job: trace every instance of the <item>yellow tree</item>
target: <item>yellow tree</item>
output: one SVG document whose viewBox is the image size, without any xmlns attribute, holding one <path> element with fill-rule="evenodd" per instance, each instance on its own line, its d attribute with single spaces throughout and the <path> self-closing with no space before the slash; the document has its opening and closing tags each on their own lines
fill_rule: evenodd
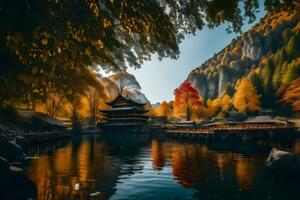
<svg viewBox="0 0 300 200">
<path fill-rule="evenodd" d="M 222 103 L 220 98 L 216 98 L 218 99 L 208 99 L 207 103 L 207 107 L 206 114 L 208 118 L 211 118 L 218 115 L 220 112 L 222 108 Z"/>
<path fill-rule="evenodd" d="M 160 102 L 160 105 L 157 110 L 157 115 L 160 116 L 167 116 L 165 117 L 170 118 L 172 114 L 172 107 L 171 103 L 169 103 L 165 101 L 164 100 L 161 104 Z"/>
<path fill-rule="evenodd" d="M 229 95 L 225 94 L 221 99 L 222 109 L 222 114 L 223 114 L 231 109 L 232 101 L 231 97 Z"/>
<path fill-rule="evenodd" d="M 151 117 L 154 117 L 159 116 L 158 112 L 159 106 L 152 106 L 150 102 L 147 102 L 145 106 L 144 105 L 145 110 L 148 110 L 147 115 Z"/>
<path fill-rule="evenodd" d="M 252 112 L 257 111 L 260 107 L 260 99 L 259 101 L 260 96 L 256 94 L 256 89 L 251 82 L 247 78 L 243 78 L 238 82 L 236 87 L 236 91 L 234 95 L 232 103 L 237 110 L 241 112 Z"/>
<path fill-rule="evenodd" d="M 216 116 L 223 117 L 225 113 L 231 109 L 231 97 L 228 95 L 226 94 L 220 98 L 212 99 L 208 99 L 206 103 L 206 107 L 205 105 L 198 107 L 198 113 L 197 111 L 198 117 L 209 119 Z"/>
</svg>

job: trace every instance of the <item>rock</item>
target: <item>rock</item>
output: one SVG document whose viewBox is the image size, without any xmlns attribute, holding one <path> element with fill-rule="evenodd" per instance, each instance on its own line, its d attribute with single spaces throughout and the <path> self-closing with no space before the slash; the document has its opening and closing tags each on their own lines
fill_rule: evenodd
<svg viewBox="0 0 300 200">
<path fill-rule="evenodd" d="M 29 179 L 21 168 L 11 167 L 10 166 L 9 170 L 3 171 L 0 170 L 0 199 L 7 200 L 13 200 L 17 199 L 20 200 L 35 199 L 37 195 L 37 191 L 35 186 L 33 182 Z"/>
<path fill-rule="evenodd" d="M 300 176 L 300 159 L 297 155 L 290 152 L 282 151 L 279 150 L 273 147 L 268 157 L 265 162 L 265 166 L 267 170 L 286 176 L 290 176 L 294 177 L 296 176 Z"/>
<path fill-rule="evenodd" d="M 7 144 L 9 141 L 7 137 L 3 135 L 0 134 L 0 147 Z"/>
<path fill-rule="evenodd" d="M 24 153 L 28 154 L 29 148 L 29 144 L 27 140 L 23 137 L 21 136 L 17 136 L 16 139 L 15 143 L 21 147 L 24 152 Z"/>
<path fill-rule="evenodd" d="M 213 77 L 207 81 L 207 97 L 213 99 L 216 97 L 217 97 L 218 93 L 218 84 L 217 86 L 218 81 L 218 77 Z"/>
<path fill-rule="evenodd" d="M 218 91 L 218 95 L 219 95 L 224 91 L 226 87 L 226 83 L 228 83 L 230 78 L 230 72 L 226 67 L 222 67 L 221 69 L 220 67 L 219 74 L 219 78 Z"/>
<path fill-rule="evenodd" d="M 207 77 L 202 74 L 198 74 L 194 75 L 190 75 L 188 78 L 188 81 L 197 89 L 199 93 L 202 98 L 206 98 L 207 94 L 207 86 L 206 81 L 207 83 Z"/>
<path fill-rule="evenodd" d="M 19 162 L 23 160 L 25 156 L 23 151 L 21 147 L 13 142 L 9 142 L 0 146 L 0 156 L 6 159 L 10 162 Z"/>
<path fill-rule="evenodd" d="M 1 157 L 0 158 L 0 171 L 5 171 L 9 170 L 9 166 L 10 167 L 8 162 L 5 158 Z"/>
</svg>

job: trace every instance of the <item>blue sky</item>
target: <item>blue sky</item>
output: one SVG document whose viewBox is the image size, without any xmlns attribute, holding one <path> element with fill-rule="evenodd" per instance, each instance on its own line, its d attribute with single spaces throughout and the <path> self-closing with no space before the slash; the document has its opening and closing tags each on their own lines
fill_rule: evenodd
<svg viewBox="0 0 300 200">
<path fill-rule="evenodd" d="M 190 71 L 200 65 L 214 54 L 221 50 L 230 43 L 231 40 L 239 35 L 234 33 L 230 34 L 225 31 L 227 25 L 223 25 L 213 29 L 204 28 L 202 31 L 197 32 L 195 36 L 191 35 L 187 35 L 183 42 L 179 45 L 180 51 L 180 56 L 177 60 L 166 58 L 160 62 L 156 55 L 153 56 L 151 61 L 146 62 L 138 69 L 129 68 L 128 72 L 134 75 L 141 86 L 143 92 L 151 103 L 161 102 L 165 100 L 168 101 L 173 100 L 174 96 L 173 93 L 174 89 L 180 85 L 187 77 Z M 257 15 L 256 22 L 249 25 L 246 21 L 242 31 L 246 31 L 259 21 L 259 20 L 264 14 L 263 8 Z"/>
</svg>

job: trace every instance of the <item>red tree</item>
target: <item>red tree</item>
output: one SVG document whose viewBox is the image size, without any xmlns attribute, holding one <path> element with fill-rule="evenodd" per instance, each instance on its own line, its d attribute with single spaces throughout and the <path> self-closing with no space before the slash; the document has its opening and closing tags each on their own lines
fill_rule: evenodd
<svg viewBox="0 0 300 200">
<path fill-rule="evenodd" d="M 190 120 L 192 115 L 192 113 L 196 107 L 201 105 L 201 99 L 197 91 L 189 82 L 185 81 L 178 88 L 174 90 L 175 99 L 174 104 L 174 108 L 177 113 L 182 114 L 184 113 L 186 117 L 186 120 Z"/>
</svg>

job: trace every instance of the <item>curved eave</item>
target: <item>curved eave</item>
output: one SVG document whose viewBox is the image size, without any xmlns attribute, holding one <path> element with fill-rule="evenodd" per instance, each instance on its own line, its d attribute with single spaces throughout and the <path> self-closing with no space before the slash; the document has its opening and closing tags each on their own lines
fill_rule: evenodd
<svg viewBox="0 0 300 200">
<path fill-rule="evenodd" d="M 142 113 L 147 113 L 148 111 L 148 110 L 132 109 L 124 110 L 120 110 L 114 109 L 116 110 L 108 109 L 106 110 L 99 110 L 100 112 L 105 113 L 123 113 L 134 112 L 144 114 Z"/>
</svg>

